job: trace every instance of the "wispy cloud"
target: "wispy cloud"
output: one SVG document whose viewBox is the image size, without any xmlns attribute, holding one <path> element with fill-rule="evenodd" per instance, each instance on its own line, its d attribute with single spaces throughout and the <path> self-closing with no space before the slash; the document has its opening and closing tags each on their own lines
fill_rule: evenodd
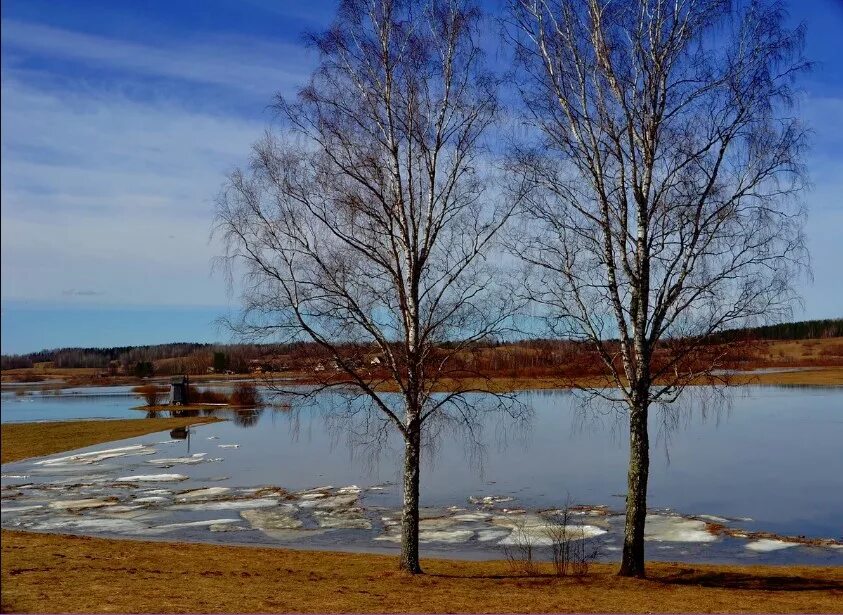
<svg viewBox="0 0 843 615">
<path fill-rule="evenodd" d="M 106 67 L 139 74 L 214 85 L 261 94 L 277 91 L 290 92 L 302 82 L 313 62 L 312 56 L 303 46 L 257 40 L 246 40 L 236 37 L 214 37 L 188 43 L 167 43 L 155 46 L 72 31 L 30 22 L 4 19 L 2 23 L 3 46 L 10 52 L 23 52 L 85 63 L 101 68 Z"/>
</svg>

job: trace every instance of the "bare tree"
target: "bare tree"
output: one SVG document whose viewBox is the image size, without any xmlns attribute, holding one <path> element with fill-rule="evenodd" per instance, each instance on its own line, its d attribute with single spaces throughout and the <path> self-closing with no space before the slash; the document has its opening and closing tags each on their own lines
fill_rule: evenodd
<svg viewBox="0 0 843 615">
<path fill-rule="evenodd" d="M 458 384 L 447 393 L 433 394 L 449 373 L 454 359 L 478 341 L 500 334 L 512 309 L 512 298 L 496 292 L 495 269 L 484 257 L 515 206 L 502 207 L 489 185 L 491 168 L 484 138 L 499 114 L 495 80 L 485 71 L 477 39 L 481 16 L 476 8 L 464 1 L 343 0 L 332 28 L 310 39 L 322 62 L 296 101 L 277 100 L 285 133 L 267 136 L 254 146 L 250 168 L 232 173 L 218 200 L 218 230 L 227 242 L 225 261 L 242 275 L 245 310 L 237 329 L 246 336 L 315 340 L 328 358 L 314 367 L 315 390 L 356 391 L 347 429 L 363 428 L 377 438 L 394 428 L 404 440 L 401 569 L 420 574 L 418 543 L 420 458 L 424 433 L 438 421 L 456 421 L 472 428 L 478 408 Z M 350 424 L 363 399 L 368 410 L 357 425 Z M 382 394 L 384 388 L 399 392 L 397 396 Z"/>
<path fill-rule="evenodd" d="M 706 343 L 719 330 L 786 316 L 795 298 L 794 275 L 808 268 L 803 238 L 804 213 L 796 197 L 805 184 L 800 161 L 806 146 L 806 131 L 792 114 L 794 78 L 809 66 L 802 58 L 803 30 L 784 27 L 786 15 L 780 2 L 709 0 L 514 0 L 506 27 L 520 61 L 516 80 L 524 97 L 526 122 L 534 129 L 535 142 L 518 149 L 513 166 L 529 186 L 524 223 L 516 248 L 536 274 L 532 297 L 544 307 L 555 332 L 591 343 L 601 356 L 610 389 L 590 389 L 629 411 L 630 447 L 625 535 L 621 576 L 644 576 L 644 532 L 649 461 L 648 413 L 652 405 L 674 402 L 686 386 L 715 373 L 723 358 Z"/>
</svg>

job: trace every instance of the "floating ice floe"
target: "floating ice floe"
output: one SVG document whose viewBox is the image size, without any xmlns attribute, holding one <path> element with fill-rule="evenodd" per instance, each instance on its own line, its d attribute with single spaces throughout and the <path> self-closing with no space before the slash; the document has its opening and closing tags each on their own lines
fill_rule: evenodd
<svg viewBox="0 0 843 615">
<path fill-rule="evenodd" d="M 303 522 L 294 517 L 295 509 L 292 505 L 286 504 L 277 509 L 271 510 L 264 509 L 244 510 L 240 512 L 241 517 L 250 523 L 251 526 L 262 531 L 267 530 L 285 530 L 302 528 Z"/>
<path fill-rule="evenodd" d="M 205 459 L 206 453 L 197 453 L 190 456 L 173 458 L 163 458 L 147 460 L 146 463 L 164 467 L 167 467 L 178 464 L 183 464 L 188 465 L 202 463 Z"/>
<path fill-rule="evenodd" d="M 156 452 L 143 444 L 128 446 L 89 452 L 49 459 L 33 462 L 33 465 L 40 466 L 66 465 L 75 464 L 87 465 L 111 458 L 137 454 L 152 454 Z"/>
<path fill-rule="evenodd" d="M 161 496 L 144 496 L 146 497 L 137 498 L 132 501 L 138 504 L 148 505 L 165 504 L 170 502 L 169 498 Z"/>
<path fill-rule="evenodd" d="M 328 511 L 318 510 L 313 513 L 316 521 L 321 528 L 342 529 L 361 529 L 368 530 L 372 528 L 371 520 L 363 516 L 359 510 L 337 511 Z"/>
<path fill-rule="evenodd" d="M 219 436 L 208 436 L 207 439 L 210 440 L 218 440 L 220 439 Z"/>
<path fill-rule="evenodd" d="M 116 503 L 117 499 L 103 499 L 87 498 L 89 499 L 65 500 L 55 501 L 49 503 L 49 508 L 57 510 L 80 510 L 112 506 Z"/>
<path fill-rule="evenodd" d="M 439 542 L 437 543 L 455 544 L 467 542 L 474 536 L 474 531 L 466 529 L 455 529 L 451 530 L 424 530 L 419 532 L 419 542 L 424 543 Z M 380 541 L 393 542 L 397 543 L 401 541 L 401 536 L 400 532 L 390 532 L 376 537 L 375 540 Z"/>
<path fill-rule="evenodd" d="M 470 522 L 475 521 L 480 522 L 487 521 L 492 518 L 490 513 L 476 512 L 472 512 L 470 513 L 463 513 L 455 515 L 451 518 L 456 521 L 465 522 Z"/>
<path fill-rule="evenodd" d="M 646 518 L 645 533 L 645 540 L 652 541 L 677 542 L 713 542 L 717 540 L 717 536 L 708 531 L 706 523 L 700 520 L 688 519 L 674 515 L 648 514 Z"/>
<path fill-rule="evenodd" d="M 231 490 L 231 488 L 225 487 L 207 487 L 183 492 L 177 495 L 176 500 L 180 502 L 202 499 L 209 499 L 216 498 L 220 496 L 228 494 Z"/>
<path fill-rule="evenodd" d="M 782 541 L 784 540 L 772 539 L 758 539 L 745 545 L 746 549 L 756 552 L 771 552 L 786 549 L 792 547 L 797 546 L 797 543 Z"/>
<path fill-rule="evenodd" d="M 235 449 L 240 447 L 240 445 L 238 444 L 222 444 L 218 445 L 219 448 L 230 449 Z"/>
<path fill-rule="evenodd" d="M 168 474 L 139 475 L 120 477 L 116 479 L 116 482 L 177 482 L 187 480 L 188 477 L 181 474 L 172 473 Z"/>
<path fill-rule="evenodd" d="M 38 504 L 40 505 L 11 506 L 4 506 L 0 507 L 0 513 L 5 514 L 15 514 L 33 511 L 34 510 L 41 509 L 45 506 Z"/>
<path fill-rule="evenodd" d="M 356 485 L 352 485 L 344 487 L 337 490 L 336 494 L 357 494 L 361 493 L 362 489 Z"/>
<path fill-rule="evenodd" d="M 703 514 L 701 515 L 696 515 L 696 518 L 717 523 L 722 523 L 724 524 L 729 522 L 729 520 L 725 518 L 719 516 L 713 515 Z"/>
<path fill-rule="evenodd" d="M 492 529 L 485 529 L 477 531 L 477 537 L 478 541 L 485 542 L 496 542 L 509 536 L 509 532 L 507 531 Z"/>
<path fill-rule="evenodd" d="M 223 519 L 216 519 L 174 523 L 157 526 L 151 529 L 152 532 L 168 532 L 183 529 L 205 527 L 219 525 L 239 523 L 239 519 L 231 519 L 225 518 Z"/>
<path fill-rule="evenodd" d="M 28 475 L 12 474 L 0 474 L 0 478 L 7 479 L 26 479 L 30 477 Z"/>
<path fill-rule="evenodd" d="M 341 494 L 343 495 L 328 496 L 318 499 L 301 501 L 299 505 L 303 508 L 338 508 L 350 506 L 356 503 L 358 499 L 358 494 Z"/>
<path fill-rule="evenodd" d="M 168 508 L 171 510 L 187 510 L 192 511 L 215 510 L 235 510 L 257 508 L 265 508 L 278 505 L 278 500 L 273 498 L 260 498 L 256 499 L 230 500 L 177 504 Z"/>
<path fill-rule="evenodd" d="M 93 517 L 69 517 L 63 516 L 59 518 L 47 519 L 40 519 L 26 525 L 27 529 L 32 529 L 38 531 L 70 531 L 95 532 L 99 533 L 106 532 L 124 534 L 142 534 L 146 532 L 146 526 L 129 519 Z"/>
<path fill-rule="evenodd" d="M 489 496 L 469 496 L 468 499 L 469 502 L 476 505 L 489 506 L 499 503 L 514 501 L 516 498 L 509 496 L 497 496 L 491 495 Z"/>
<path fill-rule="evenodd" d="M 245 531 L 249 531 L 253 528 L 226 523 L 228 524 L 213 524 L 207 527 L 212 532 L 222 532 Z"/>
</svg>

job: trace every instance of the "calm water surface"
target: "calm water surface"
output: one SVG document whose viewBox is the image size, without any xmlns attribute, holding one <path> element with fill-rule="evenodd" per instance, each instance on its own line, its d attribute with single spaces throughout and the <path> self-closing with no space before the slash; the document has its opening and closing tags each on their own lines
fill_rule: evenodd
<svg viewBox="0 0 843 615">
<path fill-rule="evenodd" d="M 657 411 L 651 419 L 652 445 L 649 502 L 655 513 L 689 516 L 710 515 L 729 520 L 730 527 L 795 536 L 843 539 L 843 387 L 808 388 L 752 387 L 739 389 L 724 408 L 672 410 L 669 429 Z M 434 511 L 456 506 L 474 510 L 468 497 L 497 496 L 507 502 L 496 506 L 538 511 L 562 506 L 567 498 L 581 504 L 622 511 L 628 448 L 623 417 L 598 405 L 585 410 L 576 394 L 559 391 L 524 393 L 519 399 L 534 411 L 528 428 L 520 430 L 497 418 L 485 421 L 483 455 L 467 455 L 464 438 L 446 431 L 433 451 L 428 449 L 422 473 L 422 505 Z M 120 457 L 89 466 L 84 471 L 108 475 L 158 472 L 181 473 L 188 480 L 164 487 L 175 491 L 214 486 L 240 489 L 272 484 L 294 492 L 324 485 L 382 485 L 377 491 L 364 491 L 360 498 L 378 533 L 378 517 L 399 508 L 398 475 L 402 454 L 399 440 L 389 440 L 376 457 L 368 447 L 353 446 L 325 420 L 338 400 L 326 394 L 317 405 L 292 412 L 270 408 L 232 416 L 230 421 L 195 428 L 189 439 L 164 445 L 161 434 L 85 449 L 89 451 L 141 443 L 159 448 L 157 457 L 177 457 L 204 453 L 216 462 L 175 466 L 162 470 L 148 466 L 145 457 Z M 137 401 L 127 390 L 95 397 L 39 396 L 31 399 L 2 395 L 2 421 L 138 416 Z M 660 539 L 648 545 L 649 557 L 714 561 L 770 561 L 843 562 L 843 551 L 824 548 L 794 547 L 766 553 L 747 553 L 744 541 L 720 537 L 715 543 L 675 543 Z M 51 474 L 26 462 L 3 465 L 4 487 L 40 480 L 68 479 L 65 470 Z M 296 544 L 336 546 L 341 543 L 363 549 L 392 547 L 347 530 L 314 536 L 309 540 L 291 539 Z M 214 541 L 266 542 L 270 532 L 211 532 L 185 529 L 183 537 Z M 478 551 L 497 558 L 501 554 L 474 539 L 458 546 L 430 544 L 427 549 Z M 608 516 L 606 544 L 611 553 L 621 518 Z M 205 518 L 194 513 L 179 513 L 178 519 L 187 522 Z M 3 515 L 4 527 L 26 515 Z"/>
</svg>

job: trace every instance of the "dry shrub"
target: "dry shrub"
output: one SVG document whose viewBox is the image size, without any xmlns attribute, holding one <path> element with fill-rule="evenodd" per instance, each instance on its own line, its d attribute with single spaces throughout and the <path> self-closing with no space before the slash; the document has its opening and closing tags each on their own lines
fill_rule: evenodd
<svg viewBox="0 0 843 615">
<path fill-rule="evenodd" d="M 234 406 L 253 407 L 260 405 L 262 400 L 258 391 L 254 384 L 250 383 L 239 383 L 234 389 L 228 401 Z"/>
<path fill-rule="evenodd" d="M 517 522 L 510 535 L 511 544 L 504 545 L 503 550 L 505 558 L 514 572 L 531 576 L 537 574 L 537 563 L 535 560 L 535 547 L 533 543 L 533 537 L 526 528 L 526 520 L 522 519 Z"/>
<path fill-rule="evenodd" d="M 193 385 L 188 385 L 188 403 L 191 404 L 199 403 L 220 404 L 225 404 L 229 402 L 227 395 L 222 392 L 209 389 L 199 389 Z"/>
<path fill-rule="evenodd" d="M 160 405 L 165 399 L 168 392 L 167 388 L 152 384 L 147 384 L 145 385 L 137 386 L 132 389 L 133 392 L 140 395 L 145 401 L 147 406 L 153 406 Z"/>
<path fill-rule="evenodd" d="M 547 529 L 547 535 L 551 542 L 552 563 L 557 576 L 583 576 L 588 573 L 589 565 L 598 559 L 600 553 L 598 541 L 585 535 L 585 527 L 579 524 L 571 525 L 571 507 L 567 505 L 550 520 Z"/>
</svg>

